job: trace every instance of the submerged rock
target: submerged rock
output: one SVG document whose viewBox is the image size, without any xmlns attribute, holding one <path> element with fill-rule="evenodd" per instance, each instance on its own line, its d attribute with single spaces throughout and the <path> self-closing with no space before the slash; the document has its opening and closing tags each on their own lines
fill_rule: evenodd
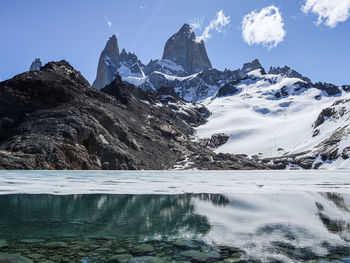
<svg viewBox="0 0 350 263">
<path fill-rule="evenodd" d="M 16 254 L 2 254 L 4 255 L 0 255 L 0 263 L 33 263 L 33 261 L 20 255 Z"/>
<path fill-rule="evenodd" d="M 129 263 L 167 263 L 165 262 L 159 258 L 157 257 L 147 256 L 143 256 L 145 257 L 140 257 L 132 258 L 132 259 L 127 262 Z"/>
<path fill-rule="evenodd" d="M 27 256 L 35 261 L 40 261 L 43 257 L 44 259 L 44 255 L 40 254 L 32 253 L 30 254 L 27 255 Z"/>
<path fill-rule="evenodd" d="M 132 257 L 132 255 L 128 254 L 118 254 L 116 255 L 115 255 L 109 258 L 108 263 L 121 263 L 128 262 Z"/>
<path fill-rule="evenodd" d="M 43 239 L 23 239 L 18 242 L 25 243 L 29 243 L 27 244 L 36 243 L 43 243 L 46 241 Z"/>
<path fill-rule="evenodd" d="M 0 239 L 0 248 L 8 247 L 8 244 L 6 240 L 2 239 Z"/>
<path fill-rule="evenodd" d="M 68 246 L 68 244 L 64 242 L 49 242 L 47 243 L 46 243 L 43 245 L 47 248 L 53 249 L 62 248 L 67 248 Z"/>
<path fill-rule="evenodd" d="M 198 250 L 187 250 L 180 253 L 181 256 L 188 258 L 195 262 L 216 262 L 221 259 L 221 255 L 218 252 L 214 251 L 205 252 Z"/>
<path fill-rule="evenodd" d="M 116 254 L 126 254 L 129 252 L 125 249 L 123 248 L 119 248 L 115 251 L 113 252 Z"/>
<path fill-rule="evenodd" d="M 148 244 L 141 244 L 136 246 L 135 246 L 131 248 L 130 247 L 130 252 L 135 255 L 144 255 L 154 252 L 154 247 L 152 245 Z"/>
<path fill-rule="evenodd" d="M 184 250 L 194 250 L 199 248 L 199 244 L 196 243 L 196 242 L 189 240 L 178 240 L 174 242 L 174 244 Z"/>
</svg>

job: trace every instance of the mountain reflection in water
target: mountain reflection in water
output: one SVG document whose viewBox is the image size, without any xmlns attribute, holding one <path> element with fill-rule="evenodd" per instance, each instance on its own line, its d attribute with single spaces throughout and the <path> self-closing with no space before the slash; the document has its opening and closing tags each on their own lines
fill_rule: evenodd
<svg viewBox="0 0 350 263">
<path fill-rule="evenodd" d="M 150 240 L 198 239 L 211 243 L 242 248 L 250 257 L 257 257 L 263 261 L 268 261 L 269 256 L 282 261 L 292 258 L 297 253 L 328 257 L 336 253 L 348 257 L 350 253 L 350 195 L 330 193 L 301 193 L 289 194 L 242 194 L 230 195 L 208 194 L 158 195 L 69 195 L 65 196 L 16 194 L 0 196 L 0 238 L 12 242 L 25 239 L 57 240 L 61 238 L 75 238 L 80 240 L 98 238 L 114 239 L 124 243 Z"/>
</svg>

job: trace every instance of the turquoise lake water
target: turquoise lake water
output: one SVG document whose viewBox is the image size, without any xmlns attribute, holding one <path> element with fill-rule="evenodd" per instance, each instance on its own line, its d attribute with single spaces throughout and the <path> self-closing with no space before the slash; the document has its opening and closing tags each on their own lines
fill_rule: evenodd
<svg viewBox="0 0 350 263">
<path fill-rule="evenodd" d="M 19 254 L 35 262 L 229 262 L 350 262 L 350 177 L 347 172 L 302 172 L 298 171 L 276 172 L 130 172 L 49 172 L 43 171 L 9 172 L 0 172 L 0 255 Z"/>
</svg>

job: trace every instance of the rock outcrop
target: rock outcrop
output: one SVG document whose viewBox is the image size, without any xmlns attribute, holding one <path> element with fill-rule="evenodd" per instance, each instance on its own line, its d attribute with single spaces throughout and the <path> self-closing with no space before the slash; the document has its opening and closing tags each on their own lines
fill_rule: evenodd
<svg viewBox="0 0 350 263">
<path fill-rule="evenodd" d="M 40 59 L 41 58 L 36 58 L 32 63 L 30 67 L 29 71 L 36 71 L 40 70 L 41 66 L 42 68 L 42 63 Z"/>
<path fill-rule="evenodd" d="M 333 96 L 341 93 L 341 91 L 339 87 L 333 84 L 325 83 L 318 82 L 318 83 L 313 84 L 313 87 L 317 89 L 325 91 L 329 96 Z"/>
<path fill-rule="evenodd" d="M 242 69 L 241 67 L 240 73 L 241 77 L 245 76 L 248 73 L 255 70 L 260 69 L 261 69 L 262 74 L 266 74 L 265 71 L 260 62 L 258 59 L 254 59 L 254 60 L 250 62 L 244 63 Z"/>
<path fill-rule="evenodd" d="M 283 66 L 285 67 L 270 67 L 268 74 L 276 74 L 274 75 L 280 74 L 290 78 L 298 78 L 303 80 L 307 82 L 307 83 L 311 83 L 311 80 L 308 78 L 302 75 L 298 72 L 291 68 L 287 66 Z"/>
<path fill-rule="evenodd" d="M 178 100 L 172 90 L 165 89 L 159 93 L 141 90 L 130 84 L 125 84 L 118 76 L 101 91 L 95 89 L 73 68 L 65 61 L 48 63 L 38 71 L 26 72 L 6 81 L 0 83 L 0 169 L 168 169 L 184 162 L 188 168 L 197 167 L 201 169 L 258 169 L 265 168 L 260 163 L 242 156 L 228 155 L 217 155 L 206 147 L 192 140 L 195 131 L 192 127 L 205 122 L 208 111 L 198 106 Z M 167 102 L 165 97 L 173 94 L 173 100 Z"/>
<path fill-rule="evenodd" d="M 182 66 L 189 74 L 193 74 L 211 68 L 212 66 L 207 54 L 204 43 L 203 41 L 198 41 L 192 29 L 188 24 L 184 24 L 179 31 L 169 38 L 165 46 L 163 55 L 162 59 L 167 59 L 172 61 L 178 65 Z"/>
<path fill-rule="evenodd" d="M 236 94 L 240 91 L 239 90 L 236 85 L 240 83 L 240 80 L 235 80 L 237 81 L 231 81 L 227 83 L 222 87 L 218 90 L 217 96 L 220 97 L 231 96 Z"/>
<path fill-rule="evenodd" d="M 210 140 L 208 144 L 208 146 L 214 149 L 218 148 L 218 147 L 223 145 L 228 141 L 229 137 L 227 134 L 223 133 L 217 133 L 219 134 L 214 134 L 212 135 Z"/>
</svg>

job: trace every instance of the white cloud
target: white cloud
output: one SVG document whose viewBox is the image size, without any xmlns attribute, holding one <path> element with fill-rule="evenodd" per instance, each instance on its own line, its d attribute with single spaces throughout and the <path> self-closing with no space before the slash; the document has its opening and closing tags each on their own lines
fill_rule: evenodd
<svg viewBox="0 0 350 263">
<path fill-rule="evenodd" d="M 202 25 L 203 25 L 204 18 L 200 19 L 201 18 L 195 18 L 191 20 L 190 19 L 189 24 L 193 30 L 199 29 L 200 30 L 202 29 Z"/>
<path fill-rule="evenodd" d="M 145 4 L 143 4 L 138 7 L 143 10 L 147 8 L 147 5 Z"/>
<path fill-rule="evenodd" d="M 222 9 L 217 14 L 216 19 L 212 20 L 209 25 L 205 28 L 202 34 L 202 35 L 197 38 L 197 41 L 205 41 L 211 38 L 213 36 L 209 33 L 213 30 L 215 30 L 218 32 L 222 32 L 224 26 L 228 25 L 230 22 L 230 16 L 225 16 Z"/>
<path fill-rule="evenodd" d="M 340 22 L 346 21 L 349 17 L 350 4 L 350 0 L 305 0 L 305 4 L 302 6 L 301 10 L 306 14 L 310 12 L 317 14 L 318 18 L 316 24 L 319 25 L 323 23 L 329 27 L 334 28 Z"/>
<path fill-rule="evenodd" d="M 254 11 L 244 17 L 242 21 L 242 35 L 243 39 L 248 45 L 261 44 L 265 46 L 270 50 L 275 47 L 284 40 L 286 33 L 284 29 L 284 24 L 282 16 L 277 7 L 272 5 L 262 9 L 260 12 Z"/>
<path fill-rule="evenodd" d="M 109 20 L 106 16 L 105 19 L 109 28 L 111 29 L 112 25 L 112 22 L 110 21 Z"/>
</svg>

